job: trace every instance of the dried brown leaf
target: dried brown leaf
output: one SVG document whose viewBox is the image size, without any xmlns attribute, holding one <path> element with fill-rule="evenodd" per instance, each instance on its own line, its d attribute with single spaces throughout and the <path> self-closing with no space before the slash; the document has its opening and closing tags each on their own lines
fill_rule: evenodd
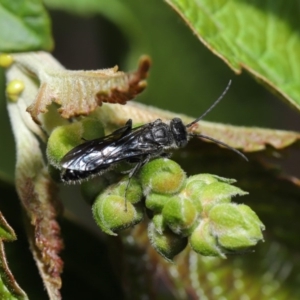
<svg viewBox="0 0 300 300">
<path fill-rule="evenodd" d="M 59 254 L 63 246 L 60 236 L 60 228 L 56 220 L 59 210 L 59 201 L 55 184 L 51 179 L 44 161 L 39 142 L 34 132 L 32 124 L 36 125 L 29 114 L 25 112 L 26 105 L 37 91 L 36 87 L 33 82 L 30 85 L 30 79 L 25 77 L 28 75 L 24 73 L 18 67 L 18 63 L 15 63 L 7 72 L 7 79 L 10 81 L 17 77 L 22 79 L 26 83 L 26 87 L 22 94 L 16 102 L 8 102 L 7 106 L 15 138 L 17 151 L 15 181 L 16 190 L 23 206 L 25 213 L 28 236 L 32 252 L 37 265 L 45 287 L 51 300 L 57 300 L 61 299 L 60 293 L 61 283 L 61 275 L 63 264 Z M 20 60 L 26 61 L 26 54 L 18 54 Z M 32 62 L 28 58 L 29 64 Z"/>
<path fill-rule="evenodd" d="M 266 149 L 267 145 L 274 147 L 276 149 L 282 149 L 289 146 L 295 142 L 300 141 L 300 134 L 297 132 L 280 130 L 260 128 L 250 127 L 235 126 L 224 124 L 205 122 L 201 121 L 203 122 L 199 122 L 197 128 L 193 130 L 196 133 L 201 133 L 214 138 L 228 144 L 232 147 L 242 149 L 243 151 L 250 152 L 258 151 Z"/>
<path fill-rule="evenodd" d="M 250 152 L 265 150 L 268 144 L 276 149 L 282 149 L 291 145 L 300 140 L 300 133 L 291 131 L 269 129 L 250 127 L 235 126 L 231 125 L 210 122 L 200 121 L 193 128 L 193 132 L 203 134 L 219 140 L 231 146 L 232 147 L 242 149 L 243 151 Z M 130 117 L 134 123 L 144 123 L 151 122 L 159 118 L 165 121 L 179 116 L 186 124 L 194 120 L 193 118 L 181 114 L 177 114 L 167 111 L 158 109 L 134 102 L 130 102 L 125 106 L 103 106 L 99 114 L 104 116 L 104 121 L 111 125 L 112 124 L 119 126 L 124 124 Z"/>
<path fill-rule="evenodd" d="M 61 299 L 59 291 L 61 287 L 61 281 L 60 274 L 62 273 L 63 263 L 59 255 L 58 255 L 64 246 L 60 237 L 60 228 L 56 220 L 57 215 L 59 211 L 59 206 L 57 198 L 57 189 L 47 173 L 41 175 L 37 182 L 33 182 L 32 178 L 25 178 L 22 182 L 18 184 L 18 191 L 28 216 L 26 220 L 28 232 L 29 241 L 32 253 L 39 269 L 40 274 L 47 289 L 50 299 Z M 44 192 L 42 198 L 40 192 Z"/>
<path fill-rule="evenodd" d="M 133 98 L 144 90 L 146 86 L 146 80 L 147 74 L 150 67 L 150 58 L 145 56 L 140 59 L 137 71 L 130 73 L 119 72 L 117 67 L 102 70 L 90 71 L 73 71 L 61 69 L 56 69 L 47 72 L 47 76 L 42 76 L 40 88 L 34 102 L 26 109 L 35 121 L 39 123 L 38 117 L 40 113 L 44 113 L 48 111 L 47 106 L 54 102 L 61 106 L 58 110 L 63 118 L 69 118 L 81 115 L 87 115 L 93 111 L 104 102 L 124 104 Z"/>
</svg>

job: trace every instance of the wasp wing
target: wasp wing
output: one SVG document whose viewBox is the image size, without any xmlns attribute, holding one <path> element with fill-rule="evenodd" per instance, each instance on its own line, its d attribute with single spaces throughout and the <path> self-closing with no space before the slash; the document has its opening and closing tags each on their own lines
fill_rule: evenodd
<svg viewBox="0 0 300 300">
<path fill-rule="evenodd" d="M 127 134 L 131 132 L 132 128 L 132 122 L 133 121 L 129 120 L 124 127 L 118 129 L 109 135 L 102 137 L 98 139 L 87 141 L 79 145 L 72 149 L 62 158 L 61 162 L 61 166 L 66 169 L 71 169 L 84 171 L 88 171 L 91 167 L 88 166 L 88 162 L 93 160 L 92 158 L 97 156 L 98 153 L 99 158 L 103 156 L 102 150 L 112 145 L 123 137 Z"/>
<path fill-rule="evenodd" d="M 102 138 L 97 139 L 85 142 L 69 151 L 63 158 L 61 162 L 61 166 L 65 170 L 62 176 L 63 180 L 67 181 L 86 178 L 91 175 L 100 173 L 108 169 L 119 162 L 126 160 L 131 161 L 142 156 L 155 152 L 157 146 L 155 142 L 141 143 L 140 138 L 144 137 L 151 128 L 151 123 L 132 129 L 131 120 L 129 120 L 125 126 L 115 131 L 111 134 Z"/>
</svg>

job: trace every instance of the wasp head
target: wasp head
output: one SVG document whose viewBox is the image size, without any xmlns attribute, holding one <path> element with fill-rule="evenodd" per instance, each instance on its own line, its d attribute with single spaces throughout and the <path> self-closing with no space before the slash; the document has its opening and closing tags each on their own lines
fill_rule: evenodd
<svg viewBox="0 0 300 300">
<path fill-rule="evenodd" d="M 175 118 L 171 120 L 170 124 L 170 128 L 171 132 L 173 135 L 176 145 L 181 148 L 182 147 L 186 146 L 188 142 L 188 134 L 185 126 L 180 118 Z"/>
</svg>

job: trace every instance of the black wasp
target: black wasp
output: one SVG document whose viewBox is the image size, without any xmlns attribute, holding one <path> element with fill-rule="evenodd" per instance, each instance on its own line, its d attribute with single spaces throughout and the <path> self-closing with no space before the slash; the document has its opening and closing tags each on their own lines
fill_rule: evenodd
<svg viewBox="0 0 300 300">
<path fill-rule="evenodd" d="M 226 93 L 229 88 L 231 81 L 228 85 L 222 94 L 208 110 L 201 116 L 189 124 L 185 125 L 180 118 L 173 118 L 168 124 L 159 119 L 132 129 L 132 120 L 130 119 L 126 122 L 125 126 L 118 129 L 107 136 L 84 142 L 74 148 L 65 155 L 61 161 L 62 173 L 62 180 L 69 183 L 78 181 L 105 173 L 117 164 L 123 161 L 136 164 L 129 172 L 129 180 L 145 164 L 151 159 L 161 157 L 170 157 L 166 150 L 185 147 L 192 137 L 204 138 L 226 147 L 235 152 L 247 160 L 247 158 L 239 151 L 222 142 L 201 134 L 197 134 L 189 132 L 189 128 L 203 118 L 209 111 L 213 109 Z"/>
</svg>

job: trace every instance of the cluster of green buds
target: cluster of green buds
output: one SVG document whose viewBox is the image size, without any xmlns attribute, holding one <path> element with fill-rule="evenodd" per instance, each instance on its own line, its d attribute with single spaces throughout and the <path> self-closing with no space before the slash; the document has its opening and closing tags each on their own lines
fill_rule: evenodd
<svg viewBox="0 0 300 300">
<path fill-rule="evenodd" d="M 99 193 L 96 196 L 92 205 L 93 215 L 96 222 L 105 233 L 112 235 L 116 235 L 116 232 L 134 226 L 143 220 L 144 212 L 143 206 L 141 202 L 143 195 L 141 186 L 137 180 L 133 177 L 129 182 L 128 176 L 124 176 L 121 180 L 114 184 L 110 184 Z M 82 193 L 87 200 L 92 200 L 91 195 L 89 195 L 90 191 L 94 189 L 97 184 L 97 181 L 101 180 L 94 179 L 94 180 L 87 182 L 82 185 Z M 104 179 L 108 185 L 108 180 Z"/>
<path fill-rule="evenodd" d="M 145 204 L 147 208 L 153 211 L 154 215 L 149 225 L 149 236 L 152 244 L 157 251 L 167 259 L 172 260 L 174 256 L 182 251 L 188 242 L 195 252 L 207 256 L 216 256 L 225 257 L 226 253 L 230 253 L 243 251 L 263 239 L 262 232 L 264 226 L 256 215 L 248 206 L 231 203 L 231 197 L 248 194 L 232 184 L 235 180 L 223 178 L 215 175 L 205 174 L 194 175 L 187 178 L 184 172 L 178 164 L 173 161 L 164 159 L 157 159 L 144 166 L 140 173 L 140 179 L 146 199 Z"/>
<path fill-rule="evenodd" d="M 231 203 L 231 197 L 248 194 L 232 184 L 235 180 L 208 174 L 200 174 L 188 177 L 177 163 L 167 158 L 159 158 L 151 161 L 142 167 L 138 174 L 130 179 L 122 174 L 122 168 L 104 174 L 81 184 L 82 193 L 85 199 L 91 204 L 95 221 L 104 232 L 111 235 L 115 235 L 121 230 L 134 226 L 143 220 L 145 214 L 151 217 L 148 226 L 148 236 L 153 247 L 167 260 L 171 260 L 189 244 L 194 251 L 202 255 L 225 257 L 227 253 L 234 253 L 244 251 L 263 239 L 262 232 L 264 226 L 257 216 L 247 205 Z M 59 127 L 52 134 L 49 139 L 47 152 L 49 161 L 59 169 L 59 161 L 68 151 L 81 142 L 81 136 L 87 139 L 93 139 L 95 133 L 99 138 L 99 122 L 92 119 L 85 119 L 85 121 Z M 85 129 L 94 127 L 94 133 Z M 89 136 L 84 135 L 85 131 L 89 131 Z"/>
</svg>

